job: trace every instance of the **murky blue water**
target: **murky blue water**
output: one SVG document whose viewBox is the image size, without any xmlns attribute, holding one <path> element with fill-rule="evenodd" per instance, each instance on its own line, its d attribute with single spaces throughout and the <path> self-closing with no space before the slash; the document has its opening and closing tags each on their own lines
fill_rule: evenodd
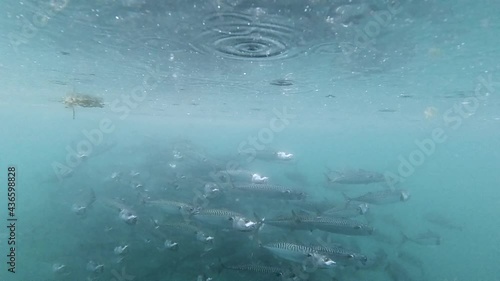
<svg viewBox="0 0 500 281">
<path fill-rule="evenodd" d="M 111 0 L 79 2 L 70 0 L 35 1 L 9 1 L 1 4 L 0 86 L 0 176 L 2 188 L 0 199 L 0 280 L 148 280 L 392 280 L 500 280 L 499 208 L 500 66 L 498 3 L 494 1 L 362 1 L 243 1 L 239 0 L 195 1 Z M 368 213 L 350 218 L 374 227 L 373 235 L 353 236 L 317 230 L 282 229 L 265 222 L 295 213 L 295 227 L 304 226 L 300 218 L 310 204 L 309 217 L 326 217 L 320 206 L 344 208 L 346 198 L 383 190 L 407 190 L 411 195 L 408 201 L 381 205 L 371 204 Z M 311 246 L 340 246 L 367 256 L 367 264 L 341 264 L 329 269 L 311 268 L 308 254 L 299 262 L 290 261 L 263 247 L 275 241 Z M 308 194 L 298 202 L 255 191 L 241 194 L 233 187 L 240 181 L 251 182 L 252 173 L 268 178 L 268 183 Z M 240 213 L 248 223 L 264 223 L 260 231 L 240 231 L 231 225 L 235 218 L 228 216 L 216 225 L 200 220 L 198 212 L 208 209 L 222 209 Z M 337 184 L 334 177 L 360 169 L 384 175 L 384 182 L 364 184 Z M 239 265 L 278 267 L 283 275 L 228 268 Z M 192 205 L 188 214 L 167 211 L 164 199 Z M 209 243 L 192 234 L 202 231 L 214 239 Z M 186 233 L 172 225 L 179 224 L 191 227 Z M 7 174 L 9 167 L 15 167 L 15 176 Z M 240 175 L 228 175 L 236 170 L 243 171 Z"/>
</svg>

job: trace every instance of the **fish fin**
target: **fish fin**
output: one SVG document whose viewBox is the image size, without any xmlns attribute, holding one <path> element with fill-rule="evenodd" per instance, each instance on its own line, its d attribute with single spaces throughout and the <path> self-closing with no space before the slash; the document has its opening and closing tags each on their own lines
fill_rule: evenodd
<svg viewBox="0 0 500 281">
<path fill-rule="evenodd" d="M 224 268 L 225 270 L 225 266 L 224 263 L 223 263 L 221 258 L 219 256 L 218 260 L 217 273 L 219 276 L 220 274 L 223 270 Z"/>
<path fill-rule="evenodd" d="M 87 208 L 91 207 L 91 206 L 96 200 L 96 196 L 94 191 L 91 187 L 90 190 L 90 196 L 89 201 L 86 205 Z"/>
<path fill-rule="evenodd" d="M 328 183 L 333 183 L 333 182 L 330 178 L 327 172 L 326 172 L 324 173 L 323 173 Z"/>
<path fill-rule="evenodd" d="M 411 240 L 410 239 L 406 234 L 401 231 L 400 234 L 402 239 L 399 245 L 400 246 L 401 246 L 407 242 Z"/>
<path fill-rule="evenodd" d="M 333 171 L 330 167 L 329 168 L 327 164 L 324 164 L 325 169 L 326 167 L 327 172 L 329 172 Z"/>
<path fill-rule="evenodd" d="M 253 212 L 254 217 L 256 220 L 256 221 L 260 222 L 264 222 L 265 220 L 265 218 L 261 218 L 256 212 Z"/>
<path fill-rule="evenodd" d="M 255 218 L 257 222 L 257 226 L 253 232 L 252 237 L 253 235 L 253 240 L 257 242 L 259 246 L 261 245 L 259 236 L 260 232 L 264 226 L 265 217 L 261 219 L 254 211 L 254 218 Z"/>
<path fill-rule="evenodd" d="M 299 215 L 298 217 L 294 210 L 292 210 L 292 216 L 295 223 L 300 223 L 301 221 Z"/>
<path fill-rule="evenodd" d="M 347 195 L 345 192 L 342 192 L 342 194 L 344 198 L 347 202 L 348 203 L 352 201 L 352 200 L 353 199 L 348 196 Z"/>
</svg>

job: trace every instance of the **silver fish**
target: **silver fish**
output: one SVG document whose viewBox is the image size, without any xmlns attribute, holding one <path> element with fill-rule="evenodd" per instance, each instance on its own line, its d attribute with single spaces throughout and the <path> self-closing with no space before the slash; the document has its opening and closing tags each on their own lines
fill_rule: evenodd
<svg viewBox="0 0 500 281">
<path fill-rule="evenodd" d="M 315 229 L 320 230 L 327 232 L 348 235 L 369 235 L 373 234 L 374 228 L 366 224 L 350 219 L 339 218 L 335 217 L 313 216 L 302 216 L 300 217 L 295 215 L 297 222 L 302 227 L 308 228 L 311 230 Z"/>
<path fill-rule="evenodd" d="M 172 251 L 177 251 L 179 248 L 179 244 L 176 242 L 167 239 L 163 244 L 164 248 Z M 164 249 L 159 249 L 162 250 Z"/>
<path fill-rule="evenodd" d="M 159 225 L 159 230 L 166 232 L 170 234 L 170 236 L 177 234 L 184 236 L 188 235 L 193 237 L 198 241 L 205 243 L 213 243 L 214 237 L 208 234 L 201 229 L 195 226 L 185 222 L 181 222 L 177 223 L 168 223 Z"/>
<path fill-rule="evenodd" d="M 347 204 L 342 207 L 338 207 L 329 209 L 323 212 L 322 214 L 327 216 L 331 216 L 345 218 L 350 218 L 360 216 L 365 214 L 369 209 L 369 205 L 366 203 L 361 202 L 349 201 Z"/>
<path fill-rule="evenodd" d="M 430 231 L 426 231 L 428 232 L 421 233 L 411 237 L 401 232 L 402 240 L 401 244 L 408 242 L 411 242 L 420 245 L 427 246 L 431 246 L 440 245 L 441 243 L 441 236 L 437 233 Z"/>
<path fill-rule="evenodd" d="M 346 265 L 365 265 L 369 259 L 365 255 L 349 250 L 339 246 L 312 246 L 311 248 L 321 254 L 323 254 L 335 261 L 339 264 Z"/>
<path fill-rule="evenodd" d="M 423 218 L 430 223 L 441 227 L 444 228 L 452 230 L 457 230 L 462 231 L 464 227 L 460 225 L 455 223 L 448 218 L 438 213 L 434 212 L 431 212 L 429 213 L 424 214 Z"/>
<path fill-rule="evenodd" d="M 223 191 L 217 184 L 213 183 L 206 183 L 204 186 L 203 195 L 205 198 L 210 199 L 214 199 L 222 197 L 223 193 Z"/>
<path fill-rule="evenodd" d="M 326 200 L 320 201 L 314 201 L 304 200 L 296 201 L 298 200 L 294 201 L 289 202 L 298 209 L 305 212 L 312 214 L 313 213 L 317 215 L 321 215 L 322 214 L 326 211 L 331 209 L 340 208 L 342 208 L 333 203 Z M 341 204 L 345 206 L 345 203 Z"/>
<path fill-rule="evenodd" d="M 161 199 L 163 200 L 155 200 L 147 201 L 147 204 L 150 204 L 154 206 L 157 206 L 162 209 L 165 213 L 175 215 L 188 215 L 192 214 L 195 210 L 196 209 L 192 206 L 186 203 L 174 201 L 166 200 Z"/>
<path fill-rule="evenodd" d="M 253 172 L 246 170 L 238 169 L 236 170 L 224 170 L 219 172 L 219 174 L 223 175 L 223 176 L 232 181 L 239 181 L 244 182 L 251 183 L 254 172 Z"/>
<path fill-rule="evenodd" d="M 197 211 L 193 214 L 193 218 L 199 221 L 212 225 L 224 227 L 230 227 L 233 229 L 244 232 L 249 232 L 258 230 L 261 226 L 261 222 L 251 220 L 247 218 L 243 215 L 236 212 L 231 211 L 223 209 L 202 209 Z"/>
<path fill-rule="evenodd" d="M 81 204 L 78 204 L 76 203 L 72 205 L 72 212 L 79 216 L 83 216 L 82 217 L 86 216 L 87 212 L 96 200 L 96 196 L 94 190 L 92 189 L 90 189 L 90 194 L 85 203 Z"/>
<path fill-rule="evenodd" d="M 135 225 L 136 224 L 138 220 L 138 215 L 137 217 L 136 213 L 126 206 L 121 202 L 117 200 L 106 200 L 105 203 L 106 205 L 115 209 L 119 210 L 119 218 L 127 224 L 131 225 Z"/>
<path fill-rule="evenodd" d="M 302 245 L 294 244 L 286 242 L 279 242 L 275 243 L 270 243 L 262 246 L 271 252 L 275 255 L 286 260 L 299 263 L 312 262 L 316 266 L 320 268 L 329 268 L 334 267 L 336 263 L 332 260 L 325 256 L 318 253 L 317 251 L 310 247 Z"/>
<path fill-rule="evenodd" d="M 295 230 L 311 230 L 311 229 L 310 225 L 304 224 L 302 224 L 300 219 L 302 215 L 296 215 L 295 212 L 292 212 L 292 216 L 280 216 L 273 218 L 269 219 L 265 219 L 263 220 L 264 224 L 286 229 Z M 256 214 L 254 214 L 255 217 L 260 217 Z M 307 216 L 303 216 L 305 218 L 309 217 L 306 215 Z"/>
<path fill-rule="evenodd" d="M 369 171 L 361 169 L 354 170 L 350 169 L 347 169 L 342 171 L 338 171 L 330 170 L 325 174 L 329 183 L 338 184 L 354 184 L 352 185 L 361 184 L 367 184 L 383 182 L 385 181 L 385 176 L 381 173 Z"/>
<path fill-rule="evenodd" d="M 410 199 L 410 195 L 409 191 L 400 189 L 391 190 L 383 190 L 379 191 L 369 192 L 363 195 L 356 197 L 349 197 L 345 194 L 343 194 L 347 201 L 357 201 L 372 204 L 378 205 L 394 203 L 400 202 L 404 202 Z"/>
<path fill-rule="evenodd" d="M 285 274 L 285 270 L 283 268 L 263 265 L 255 264 L 243 264 L 231 265 L 225 264 L 219 259 L 220 268 L 219 270 L 219 274 L 222 269 L 226 269 L 238 271 L 245 271 L 270 275 L 274 275 L 278 277 L 282 276 Z"/>
<path fill-rule="evenodd" d="M 265 198 L 273 199 L 294 200 L 301 200 L 306 198 L 306 193 L 296 190 L 282 186 L 277 185 L 263 184 L 244 184 L 238 183 L 233 185 L 233 189 L 231 191 L 235 192 L 239 192 L 247 194 L 251 196 L 257 196 Z"/>
</svg>

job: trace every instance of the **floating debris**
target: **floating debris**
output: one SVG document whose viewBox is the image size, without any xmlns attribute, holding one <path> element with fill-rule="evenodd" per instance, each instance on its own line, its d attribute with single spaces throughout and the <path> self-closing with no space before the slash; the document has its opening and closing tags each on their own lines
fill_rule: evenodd
<svg viewBox="0 0 500 281">
<path fill-rule="evenodd" d="M 271 85 L 278 86 L 292 86 L 294 84 L 293 80 L 291 80 L 284 78 L 280 78 L 282 79 L 277 79 L 270 82 Z"/>
<path fill-rule="evenodd" d="M 379 109 L 378 112 L 388 113 L 392 113 L 397 112 L 397 110 L 389 108 L 382 108 L 384 109 Z"/>
<path fill-rule="evenodd" d="M 403 93 L 398 96 L 400 98 L 412 98 L 413 96 L 414 95 L 406 94 Z"/>
<path fill-rule="evenodd" d="M 438 109 L 434 107 L 430 106 L 426 108 L 423 113 L 424 113 L 424 117 L 429 120 L 429 119 L 433 119 L 437 114 L 438 113 Z"/>
<path fill-rule="evenodd" d="M 88 108 L 95 107 L 101 108 L 104 107 L 104 102 L 103 104 L 102 98 L 90 96 L 91 95 L 86 95 L 75 93 L 72 94 L 67 96 L 62 101 L 66 108 L 67 108 L 71 107 L 73 111 L 73 119 L 75 119 L 75 106 L 86 107 Z"/>
<path fill-rule="evenodd" d="M 330 94 L 328 95 L 324 96 L 327 98 L 335 98 L 336 96 Z"/>
</svg>

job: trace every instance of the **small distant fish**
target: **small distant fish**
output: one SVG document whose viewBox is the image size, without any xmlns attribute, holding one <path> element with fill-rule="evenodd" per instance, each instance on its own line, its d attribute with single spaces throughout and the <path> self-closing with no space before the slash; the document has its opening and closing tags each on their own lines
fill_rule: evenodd
<svg viewBox="0 0 500 281">
<path fill-rule="evenodd" d="M 220 176 L 225 178 L 223 179 L 226 181 L 230 180 L 234 182 L 244 182 L 251 183 L 251 182 L 254 172 L 246 170 L 241 169 L 237 169 L 235 170 L 223 170 L 216 173 Z"/>
<path fill-rule="evenodd" d="M 284 78 L 279 78 L 281 79 L 276 79 L 271 81 L 270 84 L 276 86 L 292 86 L 294 84 L 293 80 L 288 79 Z"/>
<path fill-rule="evenodd" d="M 136 215 L 134 211 L 127 207 L 122 203 L 116 200 L 108 200 L 107 202 L 106 200 L 106 205 L 115 209 L 119 210 L 119 218 L 127 224 L 131 225 L 135 225 L 136 224 L 138 220 L 138 216 Z"/>
<path fill-rule="evenodd" d="M 195 210 L 196 209 L 192 206 L 186 203 L 175 201 L 165 200 L 161 199 L 163 200 L 155 200 L 147 201 L 146 203 L 154 206 L 158 206 L 160 208 L 165 212 L 168 214 L 177 215 L 188 215 L 192 214 Z"/>
<path fill-rule="evenodd" d="M 274 218 L 268 219 L 264 219 L 264 224 L 291 230 L 311 230 L 310 226 L 305 224 L 301 224 L 300 221 L 295 214 L 292 216 L 279 216 Z M 258 214 L 254 214 L 255 217 L 258 217 Z"/>
<path fill-rule="evenodd" d="M 179 244 L 173 241 L 167 239 L 163 244 L 165 249 L 167 249 L 173 251 L 177 251 L 179 248 Z"/>
<path fill-rule="evenodd" d="M 338 171 L 330 170 L 325 174 L 329 182 L 335 184 L 367 184 L 383 182 L 386 180 L 383 174 L 376 172 L 369 171 L 361 169 L 356 170 L 348 170 Z"/>
<path fill-rule="evenodd" d="M 122 209 L 119 214 L 120 219 L 123 220 L 126 224 L 133 225 L 137 224 L 138 217 L 132 212 L 130 210 L 126 209 Z"/>
<path fill-rule="evenodd" d="M 265 219 L 263 224 L 266 224 L 282 228 L 293 230 L 319 230 L 332 233 L 348 235 L 371 235 L 373 232 L 373 227 L 355 220 L 340 218 L 336 217 L 303 215 L 298 215 L 292 210 L 292 217 L 279 217 L 271 219 Z"/>
<path fill-rule="evenodd" d="M 239 213 L 224 209 L 201 209 L 194 212 L 192 217 L 197 220 L 211 225 L 220 226 L 228 226 L 231 221 L 232 217 L 244 217 Z"/>
<path fill-rule="evenodd" d="M 403 244 L 407 242 L 411 242 L 419 245 L 428 246 L 433 246 L 440 245 L 442 241 L 441 240 L 441 236 L 437 233 L 433 232 L 429 230 L 429 231 L 422 233 L 416 235 L 411 237 L 401 232 L 402 239 L 401 244 Z"/>
<path fill-rule="evenodd" d="M 457 230 L 462 231 L 464 227 L 453 222 L 449 219 L 439 213 L 431 212 L 428 213 L 424 214 L 423 218 L 427 221 L 433 224 L 441 227 L 444 228 L 452 230 Z"/>
<path fill-rule="evenodd" d="M 404 202 L 410 199 L 410 195 L 409 191 L 400 189 L 391 190 L 386 190 L 370 192 L 363 195 L 356 197 L 348 197 L 344 192 L 343 195 L 347 201 L 355 201 L 378 205 L 385 204 L 395 203 L 400 202 Z"/>
<path fill-rule="evenodd" d="M 320 230 L 327 232 L 348 235 L 364 236 L 365 235 L 372 235 L 374 230 L 373 227 L 355 220 L 333 217 L 319 216 L 296 216 L 297 223 L 304 227 L 311 229 L 315 229 Z"/>
<path fill-rule="evenodd" d="M 87 210 L 90 209 L 90 208 L 96 200 L 96 196 L 94 190 L 92 189 L 90 189 L 90 194 L 88 198 L 84 204 L 76 204 L 76 203 L 72 205 L 72 212 L 79 216 L 84 216 L 87 214 Z"/>
<path fill-rule="evenodd" d="M 104 265 L 102 264 L 98 264 L 92 260 L 88 262 L 86 268 L 87 270 L 93 273 L 103 273 L 104 271 Z"/>
<path fill-rule="evenodd" d="M 118 246 L 114 248 L 114 254 L 117 255 L 124 255 L 128 253 L 129 246 L 127 245 L 123 245 L 125 246 Z"/>
<path fill-rule="evenodd" d="M 65 276 L 66 276 L 70 275 L 71 271 L 69 269 L 65 264 L 55 263 L 52 266 L 52 272 L 58 275 Z"/>
<path fill-rule="evenodd" d="M 258 231 L 262 224 L 262 222 L 249 219 L 239 213 L 223 209 L 202 209 L 197 211 L 193 214 L 193 218 L 204 223 L 216 226 L 225 227 L 229 227 L 235 230 L 243 232 L 249 232 Z"/>
<path fill-rule="evenodd" d="M 234 184 L 232 191 L 243 192 L 251 196 L 260 196 L 264 198 L 272 199 L 295 200 L 301 200 L 306 198 L 306 194 L 304 192 L 285 187 L 284 186 L 265 184 Z"/>
<path fill-rule="evenodd" d="M 223 196 L 223 191 L 217 184 L 213 183 L 207 183 L 204 185 L 203 192 L 203 196 L 208 199 L 214 199 L 219 198 Z"/>
<path fill-rule="evenodd" d="M 243 264 L 231 265 L 222 263 L 222 259 L 219 259 L 220 268 L 219 269 L 219 273 L 223 270 L 221 269 L 226 269 L 238 271 L 245 271 L 264 274 L 273 275 L 279 277 L 283 276 L 285 272 L 284 268 L 264 265 L 254 264 Z"/>
<path fill-rule="evenodd" d="M 413 96 L 414 95 L 406 94 L 401 94 L 397 97 L 402 98 L 412 98 Z"/>
<path fill-rule="evenodd" d="M 369 204 L 362 202 L 348 201 L 345 205 L 341 207 L 337 207 L 329 209 L 323 212 L 323 215 L 330 216 L 345 218 L 351 218 L 363 215 L 368 212 L 369 208 Z"/>
<path fill-rule="evenodd" d="M 343 207 L 339 206 L 327 200 L 317 201 L 301 200 L 299 201 L 295 201 L 289 202 L 292 204 L 302 211 L 310 214 L 312 213 L 318 215 L 318 216 L 331 209 L 342 208 L 346 205 L 342 203 Z"/>
<path fill-rule="evenodd" d="M 384 109 L 379 109 L 378 112 L 387 113 L 393 113 L 398 111 L 396 109 L 386 108 L 382 108 Z"/>
</svg>

